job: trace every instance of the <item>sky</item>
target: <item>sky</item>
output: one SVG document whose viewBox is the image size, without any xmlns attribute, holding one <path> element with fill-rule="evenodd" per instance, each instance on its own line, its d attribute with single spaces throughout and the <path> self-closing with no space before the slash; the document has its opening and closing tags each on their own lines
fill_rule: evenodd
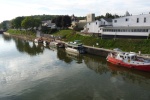
<svg viewBox="0 0 150 100">
<path fill-rule="evenodd" d="M 127 10 L 132 15 L 136 14 L 134 15 L 145 13 L 149 13 L 150 11 L 150 1 L 148 0 L 0 0 L 0 22 L 4 21 L 5 20 L 10 20 L 15 18 L 19 16 L 41 15 L 45 14 L 48 15 L 70 15 L 74 14 L 76 16 L 85 16 L 90 13 L 95 13 L 96 16 L 105 15 L 107 12 L 113 14 L 124 15 Z"/>
</svg>

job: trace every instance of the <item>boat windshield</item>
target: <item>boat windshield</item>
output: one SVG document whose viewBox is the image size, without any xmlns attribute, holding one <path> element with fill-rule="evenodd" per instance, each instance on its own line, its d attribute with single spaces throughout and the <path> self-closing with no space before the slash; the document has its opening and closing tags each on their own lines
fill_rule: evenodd
<svg viewBox="0 0 150 100">
<path fill-rule="evenodd" d="M 131 56 L 131 60 L 136 60 L 136 56 Z"/>
</svg>

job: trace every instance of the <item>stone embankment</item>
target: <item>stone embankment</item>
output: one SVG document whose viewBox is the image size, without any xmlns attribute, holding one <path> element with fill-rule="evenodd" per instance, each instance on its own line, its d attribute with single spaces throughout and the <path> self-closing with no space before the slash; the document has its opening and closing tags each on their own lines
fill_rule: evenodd
<svg viewBox="0 0 150 100">
<path fill-rule="evenodd" d="M 35 38 L 34 37 L 29 35 L 30 36 L 24 35 L 20 35 L 10 34 L 6 32 L 4 32 L 4 35 L 6 35 L 19 38 L 24 40 L 28 40 L 33 41 Z"/>
</svg>

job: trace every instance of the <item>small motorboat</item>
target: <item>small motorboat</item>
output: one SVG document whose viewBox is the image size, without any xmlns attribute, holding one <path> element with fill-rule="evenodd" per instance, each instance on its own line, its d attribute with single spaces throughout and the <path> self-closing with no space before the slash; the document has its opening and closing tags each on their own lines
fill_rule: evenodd
<svg viewBox="0 0 150 100">
<path fill-rule="evenodd" d="M 85 50 L 82 43 L 81 44 L 80 40 L 76 40 L 73 42 L 68 42 L 66 45 L 65 50 L 67 51 L 76 53 L 81 54 L 85 53 Z"/>
<path fill-rule="evenodd" d="M 43 43 L 44 47 L 45 46 L 49 45 L 49 42 L 44 40 Z"/>
<path fill-rule="evenodd" d="M 34 39 L 34 42 L 37 43 L 43 43 L 43 40 L 41 36 L 40 38 L 38 38 Z"/>
</svg>

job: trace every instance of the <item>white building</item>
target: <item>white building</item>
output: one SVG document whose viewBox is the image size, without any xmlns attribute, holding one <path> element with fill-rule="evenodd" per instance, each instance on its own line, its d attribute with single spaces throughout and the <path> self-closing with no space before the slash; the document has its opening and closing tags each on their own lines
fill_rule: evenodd
<svg viewBox="0 0 150 100">
<path fill-rule="evenodd" d="M 110 36 L 125 37 L 125 36 L 132 37 L 148 37 L 150 33 L 150 14 L 143 14 L 141 15 L 127 16 L 114 19 L 113 20 L 112 25 L 114 26 L 110 27 L 104 27 L 103 30 L 102 35 L 105 36 Z"/>
<path fill-rule="evenodd" d="M 89 33 L 95 33 L 95 34 L 99 33 L 99 35 L 103 32 L 103 30 L 102 32 L 103 27 L 110 26 L 112 26 L 112 19 L 106 18 L 100 18 L 102 19 L 91 22 L 86 22 L 88 23 L 84 26 L 84 30 L 82 30 L 82 32 Z"/>
<path fill-rule="evenodd" d="M 141 37 L 139 38 L 144 37 L 148 37 L 150 33 L 150 14 L 146 14 L 136 15 L 131 16 L 128 12 L 126 12 L 126 16 L 118 18 L 112 19 L 112 22 L 107 20 L 104 18 L 99 21 L 100 22 L 95 21 L 90 23 L 91 24 L 87 23 L 88 24 L 84 27 L 88 28 L 86 30 L 87 33 L 100 33 L 102 37 L 110 37 L 108 36 L 115 37 Z M 95 24 L 95 25 L 92 23 L 98 23 L 98 25 Z M 99 25 L 100 27 L 97 26 Z"/>
</svg>

